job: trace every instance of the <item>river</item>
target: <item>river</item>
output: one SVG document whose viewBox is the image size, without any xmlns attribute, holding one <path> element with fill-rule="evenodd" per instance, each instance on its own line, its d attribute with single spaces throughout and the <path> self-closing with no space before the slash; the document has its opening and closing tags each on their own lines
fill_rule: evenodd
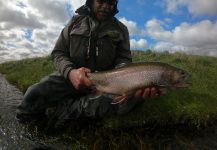
<svg viewBox="0 0 217 150">
<path fill-rule="evenodd" d="M 47 135 L 38 131 L 38 127 L 34 125 L 26 125 L 18 123 L 15 118 L 16 110 L 17 105 L 22 101 L 23 95 L 16 87 L 8 83 L 4 76 L 0 74 L 0 150 L 27 150 L 46 149 L 53 150 L 76 149 L 118 149 L 122 149 L 121 143 L 126 145 L 125 150 L 128 146 L 128 149 L 158 149 L 156 150 L 167 149 L 169 150 L 174 149 L 192 149 L 209 150 L 213 150 L 217 149 L 217 126 L 198 130 L 197 129 L 191 130 L 182 128 L 178 129 L 170 127 L 158 129 L 145 129 L 134 136 L 135 140 L 134 139 L 133 143 L 131 139 L 120 142 L 121 138 L 116 141 L 111 141 L 114 143 L 106 143 L 101 137 L 96 134 L 100 134 L 92 131 L 88 137 L 92 139 L 87 140 L 87 137 L 81 137 L 90 133 L 81 133 L 80 137 L 76 135 L 69 135 L 65 134 L 57 135 Z M 123 130 L 120 135 L 122 138 L 125 132 L 130 132 L 132 131 Z M 93 141 L 92 145 L 87 141 Z"/>
</svg>

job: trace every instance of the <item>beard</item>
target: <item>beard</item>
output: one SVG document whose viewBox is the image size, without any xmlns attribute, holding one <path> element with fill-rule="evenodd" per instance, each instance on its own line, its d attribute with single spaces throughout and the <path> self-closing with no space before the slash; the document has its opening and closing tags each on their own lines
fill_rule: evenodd
<svg viewBox="0 0 217 150">
<path fill-rule="evenodd" d="M 104 9 L 100 9 L 96 11 L 95 14 L 96 18 L 100 21 L 103 21 L 108 19 L 112 16 L 112 12 L 113 11 Z"/>
</svg>

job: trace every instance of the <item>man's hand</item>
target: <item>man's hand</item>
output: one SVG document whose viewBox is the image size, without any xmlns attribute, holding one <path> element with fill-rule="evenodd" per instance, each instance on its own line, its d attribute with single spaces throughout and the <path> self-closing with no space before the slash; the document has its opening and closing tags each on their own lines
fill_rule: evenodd
<svg viewBox="0 0 217 150">
<path fill-rule="evenodd" d="M 90 71 L 90 69 L 82 67 L 78 69 L 74 69 L 70 71 L 69 75 L 69 79 L 75 88 L 75 89 L 79 90 L 87 88 L 91 88 L 89 87 L 93 84 L 91 82 L 87 77 L 87 73 L 91 72 Z"/>
<path fill-rule="evenodd" d="M 149 87 L 147 88 L 143 89 L 145 90 L 140 89 L 135 92 L 134 97 L 138 98 L 140 97 L 144 99 L 150 98 L 154 98 L 161 95 L 165 95 L 166 93 L 167 92 L 165 88 L 160 89 L 158 88 L 153 87 Z"/>
</svg>

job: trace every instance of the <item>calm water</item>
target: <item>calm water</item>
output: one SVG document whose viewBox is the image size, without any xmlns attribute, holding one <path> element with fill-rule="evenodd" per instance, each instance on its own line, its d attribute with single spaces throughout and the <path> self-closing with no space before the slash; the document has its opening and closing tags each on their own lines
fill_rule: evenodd
<svg viewBox="0 0 217 150">
<path fill-rule="evenodd" d="M 76 135 L 69 135 L 66 133 L 58 135 L 47 135 L 42 133 L 38 131 L 38 127 L 33 125 L 26 125 L 20 124 L 15 120 L 16 106 L 21 102 L 23 97 L 21 92 L 16 88 L 7 82 L 1 74 L 0 77 L 0 150 L 12 150 L 51 149 L 55 149 L 59 150 L 66 149 L 112 149 L 116 148 L 121 149 L 154 149 L 160 150 L 163 149 L 190 149 L 213 150 L 217 149 L 217 127 L 214 127 L 196 131 L 198 130 L 191 131 L 191 130 L 166 128 L 162 129 L 146 129 L 142 132 L 136 133 L 134 141 L 125 139 L 121 142 L 121 138 L 114 140 L 110 144 L 106 142 L 106 138 L 104 139 L 91 129 L 86 129 L 87 133 L 81 133 L 80 136 Z M 115 135 L 122 137 L 125 133 L 131 131 L 122 131 L 120 135 Z M 120 146 L 119 147 L 119 143 L 122 143 L 122 145 L 126 145 L 126 147 Z M 104 133 L 104 137 L 106 137 L 106 133 Z M 92 146 L 90 141 L 93 141 Z"/>
</svg>

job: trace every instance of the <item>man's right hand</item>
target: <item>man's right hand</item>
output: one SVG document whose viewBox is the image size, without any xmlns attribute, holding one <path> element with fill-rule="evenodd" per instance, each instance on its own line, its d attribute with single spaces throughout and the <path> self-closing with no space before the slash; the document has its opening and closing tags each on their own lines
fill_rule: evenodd
<svg viewBox="0 0 217 150">
<path fill-rule="evenodd" d="M 90 73 L 90 69 L 83 67 L 82 67 L 78 69 L 72 69 L 70 72 L 68 78 L 69 76 L 69 79 L 75 88 L 75 89 L 79 90 L 87 88 L 91 88 L 89 87 L 93 84 L 91 82 L 87 77 L 87 73 Z"/>
</svg>

